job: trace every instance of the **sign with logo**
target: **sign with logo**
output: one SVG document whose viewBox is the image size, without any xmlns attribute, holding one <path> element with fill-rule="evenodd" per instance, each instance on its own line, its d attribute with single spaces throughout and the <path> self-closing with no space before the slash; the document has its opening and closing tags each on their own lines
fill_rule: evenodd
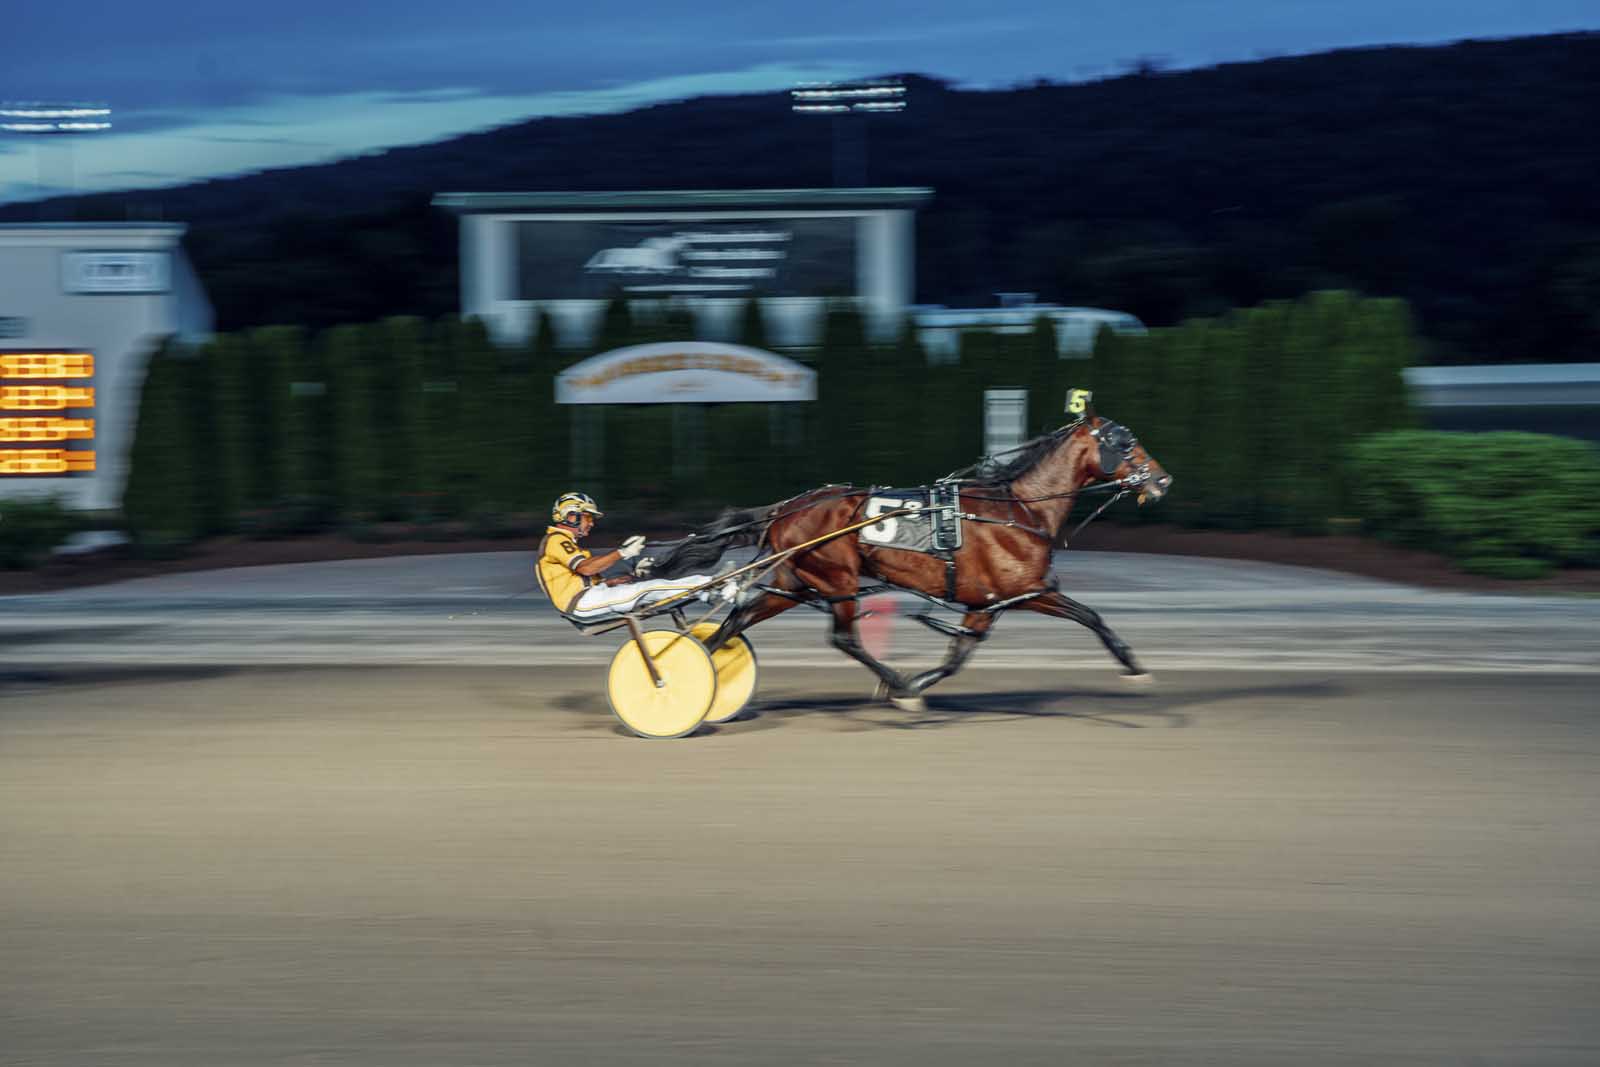
<svg viewBox="0 0 1600 1067">
<path fill-rule="evenodd" d="M 168 292 L 171 287 L 171 256 L 165 252 L 68 252 L 62 256 L 62 282 L 64 291 L 71 294 L 143 294 Z"/>
<path fill-rule="evenodd" d="M 570 220 L 525 221 L 519 224 L 519 300 L 602 299 L 618 295 L 643 298 L 679 295 L 736 296 L 759 293 L 764 296 L 856 296 L 856 219 L 847 217 L 821 218 L 735 219 L 708 221 L 604 221 Z"/>
<path fill-rule="evenodd" d="M 796 362 L 766 351 L 740 346 L 707 342 L 682 342 L 629 346 L 596 356 L 565 369 L 556 379 L 556 400 L 563 404 L 725 403 L 741 402 L 758 403 L 809 401 L 816 397 L 816 373 Z"/>
</svg>

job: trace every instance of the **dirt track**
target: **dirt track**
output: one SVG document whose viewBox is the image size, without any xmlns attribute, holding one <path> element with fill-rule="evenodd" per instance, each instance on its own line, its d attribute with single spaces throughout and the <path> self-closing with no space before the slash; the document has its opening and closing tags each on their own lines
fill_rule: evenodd
<svg viewBox="0 0 1600 1067">
<path fill-rule="evenodd" d="M 619 736 L 589 673 L 559 669 L 239 671 L 0 676 L 0 1058 L 6 1064 L 952 1063 L 1593 1063 L 1600 1059 L 1600 858 L 1594 846 L 1600 742 L 1590 676 L 1173 674 L 1152 698 L 1126 696 L 1102 673 L 1061 692 L 1062 674 L 977 669 L 952 682 L 922 718 L 860 705 L 864 671 L 769 669 L 761 715 L 682 742 L 648 743 Z"/>
</svg>

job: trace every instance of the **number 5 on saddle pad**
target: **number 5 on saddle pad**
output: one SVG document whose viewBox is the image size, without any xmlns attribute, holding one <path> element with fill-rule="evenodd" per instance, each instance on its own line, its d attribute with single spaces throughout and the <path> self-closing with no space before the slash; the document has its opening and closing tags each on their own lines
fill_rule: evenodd
<svg viewBox="0 0 1600 1067">
<path fill-rule="evenodd" d="M 887 517 L 875 524 L 863 528 L 858 535 L 861 541 L 871 546 L 900 549 L 938 555 L 960 549 L 962 540 L 959 507 L 959 487 L 953 483 L 936 483 L 935 485 L 904 489 L 876 489 L 868 499 L 862 517 L 869 518 L 904 509 L 913 509 L 914 513 Z"/>
</svg>

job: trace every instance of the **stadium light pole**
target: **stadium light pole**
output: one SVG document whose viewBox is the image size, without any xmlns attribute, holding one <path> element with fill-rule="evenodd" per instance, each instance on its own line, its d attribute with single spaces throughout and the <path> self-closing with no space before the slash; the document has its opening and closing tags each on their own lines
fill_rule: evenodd
<svg viewBox="0 0 1600 1067">
<path fill-rule="evenodd" d="M 903 111 L 907 105 L 907 90 L 903 83 L 893 79 L 842 83 L 809 83 L 791 90 L 791 110 L 798 114 L 830 116 L 833 124 L 833 175 L 836 188 L 848 185 L 865 186 L 867 178 L 866 126 L 859 127 L 860 143 L 855 168 L 847 167 L 842 145 L 846 123 L 876 114 L 891 114 Z"/>
<path fill-rule="evenodd" d="M 111 109 L 103 105 L 79 103 L 7 103 L 0 103 L 0 131 L 37 138 L 63 138 L 65 180 L 64 191 L 69 197 L 75 194 L 75 179 L 71 146 L 73 137 L 102 132 L 111 128 Z M 35 141 L 35 150 L 39 190 L 54 187 L 47 186 L 42 141 Z"/>
</svg>

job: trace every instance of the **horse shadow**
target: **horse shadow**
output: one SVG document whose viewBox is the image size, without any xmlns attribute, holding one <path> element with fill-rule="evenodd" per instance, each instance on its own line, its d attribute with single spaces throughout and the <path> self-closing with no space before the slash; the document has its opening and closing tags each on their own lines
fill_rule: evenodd
<svg viewBox="0 0 1600 1067">
<path fill-rule="evenodd" d="M 1322 700 L 1346 694 L 1348 687 L 1335 681 L 1311 680 L 1289 683 L 1245 684 L 1203 689 L 1168 688 L 1151 691 L 1131 691 L 1089 686 L 928 695 L 923 711 L 905 711 L 863 695 L 813 697 L 784 693 L 758 698 L 736 716 L 720 724 L 705 724 L 682 740 L 695 740 L 784 727 L 793 721 L 823 717 L 847 731 L 886 730 L 911 731 L 994 726 L 1030 721 L 1050 720 L 1120 729 L 1190 729 L 1209 712 L 1241 700 L 1268 699 L 1287 701 Z M 579 731 L 636 739 L 610 712 L 604 697 L 575 693 L 558 696 L 549 705 L 579 721 Z M 1264 710 L 1251 718 L 1260 718 L 1274 713 Z"/>
<path fill-rule="evenodd" d="M 925 711 L 905 711 L 871 699 L 850 697 L 809 697 L 784 694 L 758 700 L 722 726 L 726 728 L 772 729 L 802 717 L 829 716 L 848 729 L 912 731 L 999 725 L 1036 720 L 1056 720 L 1122 729 L 1189 729 L 1206 710 L 1248 699 L 1323 700 L 1347 693 L 1347 687 L 1334 681 L 1318 681 L 1230 686 L 1218 689 L 1139 692 L 1090 687 L 1018 690 L 987 693 L 966 692 L 927 696 Z"/>
<path fill-rule="evenodd" d="M 0 698 L 18 696 L 59 689 L 110 687 L 143 683 L 197 682 L 235 676 L 241 672 L 239 668 L 228 666 L 200 665 L 98 665 L 91 664 L 68 667 L 0 667 Z"/>
</svg>

